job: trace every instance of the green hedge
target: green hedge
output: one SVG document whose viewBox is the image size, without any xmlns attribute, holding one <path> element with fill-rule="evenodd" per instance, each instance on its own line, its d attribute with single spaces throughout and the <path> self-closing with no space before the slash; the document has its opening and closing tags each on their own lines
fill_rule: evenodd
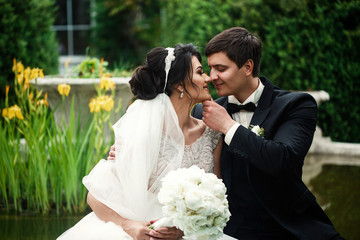
<svg viewBox="0 0 360 240">
<path fill-rule="evenodd" d="M 324 90 L 330 94 L 330 101 L 321 104 L 319 110 L 319 126 L 323 129 L 323 133 L 336 141 L 349 142 L 360 142 L 360 94 L 359 82 L 360 74 L 359 48 L 360 38 L 359 25 L 360 1 L 342 1 L 311 1 L 302 11 L 298 11 L 296 15 L 277 16 L 277 18 L 267 24 L 265 31 L 266 37 L 264 43 L 263 73 L 279 86 L 286 89 L 303 90 Z"/>
<path fill-rule="evenodd" d="M 231 6 L 231 1 L 227 0 L 224 1 L 220 0 L 210 0 L 206 1 L 200 0 L 171 0 L 173 1 L 168 1 L 163 11 L 164 15 L 161 34 L 161 40 L 160 44 L 166 46 L 172 46 L 178 43 L 184 43 L 191 42 L 200 47 L 201 52 L 204 49 L 209 39 L 219 32 L 231 26 L 231 18 L 229 14 Z"/>
<path fill-rule="evenodd" d="M 95 0 L 93 11 L 97 13 L 92 19 L 96 23 L 92 31 L 91 44 L 90 48 L 91 54 L 98 57 L 102 57 L 109 62 L 110 68 L 116 67 L 121 68 L 132 68 L 142 63 L 146 52 L 155 45 L 158 41 L 160 33 L 160 18 L 159 14 L 160 8 L 160 0 L 151 1 L 143 0 L 138 1 L 134 0 L 125 1 L 121 0 Z"/>
<path fill-rule="evenodd" d="M 12 85 L 14 77 L 12 72 L 13 58 L 17 58 L 17 60 L 22 61 L 25 66 L 38 67 L 44 69 L 44 74 L 50 74 L 57 73 L 58 69 L 58 62 L 57 43 L 55 39 L 55 33 L 50 29 L 54 22 L 55 11 L 54 0 L 29 0 L 25 1 L 21 0 L 0 0 L 0 51 L 1 55 L 0 62 L 0 80 L 1 94 L 0 99 L 4 99 L 5 91 L 5 85 L 8 84 Z M 3 106 L 3 101 L 1 101 L 0 106 Z"/>
</svg>

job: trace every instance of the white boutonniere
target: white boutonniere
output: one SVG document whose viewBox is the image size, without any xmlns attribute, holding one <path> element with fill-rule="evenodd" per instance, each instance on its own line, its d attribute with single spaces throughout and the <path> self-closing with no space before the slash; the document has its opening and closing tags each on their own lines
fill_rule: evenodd
<svg viewBox="0 0 360 240">
<path fill-rule="evenodd" d="M 258 125 L 254 126 L 255 125 L 251 125 L 250 124 L 249 129 L 257 135 L 261 137 L 264 137 L 264 129 L 262 128 Z"/>
</svg>

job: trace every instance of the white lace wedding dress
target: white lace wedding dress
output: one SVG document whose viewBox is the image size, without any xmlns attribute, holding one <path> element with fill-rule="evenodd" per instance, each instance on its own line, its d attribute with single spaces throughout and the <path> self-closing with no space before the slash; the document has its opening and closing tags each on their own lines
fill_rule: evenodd
<svg viewBox="0 0 360 240">
<path fill-rule="evenodd" d="M 161 179 L 170 171 L 182 167 L 188 167 L 196 165 L 208 172 L 213 172 L 213 152 L 221 135 L 207 127 L 200 138 L 190 146 L 184 146 L 184 138 L 181 130 L 178 125 L 177 116 L 169 99 L 165 94 L 161 94 L 152 101 L 137 101 L 131 105 L 124 116 L 114 125 L 116 152 L 116 161 L 101 160 L 83 180 L 83 183 L 95 198 L 126 218 L 135 220 L 148 221 L 162 218 L 161 210 L 162 206 L 156 198 L 161 186 Z M 87 215 L 74 226 L 61 235 L 57 240 L 129 240 L 133 239 L 120 227 L 112 222 L 103 222 L 92 212 Z M 232 239 L 224 235 L 224 239 Z M 149 123 L 143 119 L 150 119 Z M 136 128 L 130 126 L 137 126 Z"/>
</svg>

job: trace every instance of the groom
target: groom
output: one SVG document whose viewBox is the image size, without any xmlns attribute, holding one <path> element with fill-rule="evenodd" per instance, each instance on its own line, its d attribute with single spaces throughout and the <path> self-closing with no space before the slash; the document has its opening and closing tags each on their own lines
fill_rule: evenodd
<svg viewBox="0 0 360 240">
<path fill-rule="evenodd" d="M 221 165 L 222 177 L 226 186 L 230 208 L 232 215 L 224 231 L 225 233 L 238 239 L 252 239 L 256 240 L 265 239 L 342 239 L 326 215 L 317 203 L 313 195 L 302 181 L 302 168 L 304 160 L 312 142 L 317 120 L 317 106 L 315 101 L 309 94 L 284 91 L 275 86 L 265 77 L 259 77 L 262 45 L 257 37 L 244 28 L 235 27 L 226 30 L 212 38 L 205 49 L 205 54 L 208 58 L 208 64 L 211 70 L 210 77 L 216 88 L 220 98 L 215 101 L 205 101 L 201 104 L 194 107 L 192 114 L 198 118 L 202 118 L 209 127 L 224 134 L 224 141 L 221 157 Z M 257 125 L 265 131 L 261 137 L 248 128 Z"/>
</svg>

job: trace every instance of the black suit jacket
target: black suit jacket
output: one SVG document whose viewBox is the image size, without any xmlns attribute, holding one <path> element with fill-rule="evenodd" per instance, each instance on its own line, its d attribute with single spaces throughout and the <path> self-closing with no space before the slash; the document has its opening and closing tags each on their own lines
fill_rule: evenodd
<svg viewBox="0 0 360 240">
<path fill-rule="evenodd" d="M 237 187 L 237 182 L 241 181 L 238 173 L 241 161 L 245 162 L 247 178 L 256 197 L 269 214 L 283 227 L 300 239 L 329 239 L 338 235 L 331 222 L 316 202 L 315 198 L 302 181 L 302 168 L 304 160 L 312 142 L 317 120 L 317 107 L 316 102 L 311 95 L 304 93 L 284 91 L 275 86 L 265 78 L 260 78 L 264 85 L 264 89 L 251 121 L 250 125 L 258 125 L 264 129 L 264 138 L 258 136 L 243 126 L 238 127 L 229 146 L 224 143 L 221 155 L 221 169 L 223 180 L 228 190 L 228 198 L 230 206 L 230 210 L 235 208 L 239 201 L 235 196 L 241 194 L 241 189 Z M 233 214 L 225 229 L 225 233 L 235 237 L 238 226 L 237 216 Z M 198 118 L 202 118 L 202 104 L 194 106 L 192 114 Z M 226 108 L 228 103 L 227 96 L 215 100 Z"/>
</svg>

